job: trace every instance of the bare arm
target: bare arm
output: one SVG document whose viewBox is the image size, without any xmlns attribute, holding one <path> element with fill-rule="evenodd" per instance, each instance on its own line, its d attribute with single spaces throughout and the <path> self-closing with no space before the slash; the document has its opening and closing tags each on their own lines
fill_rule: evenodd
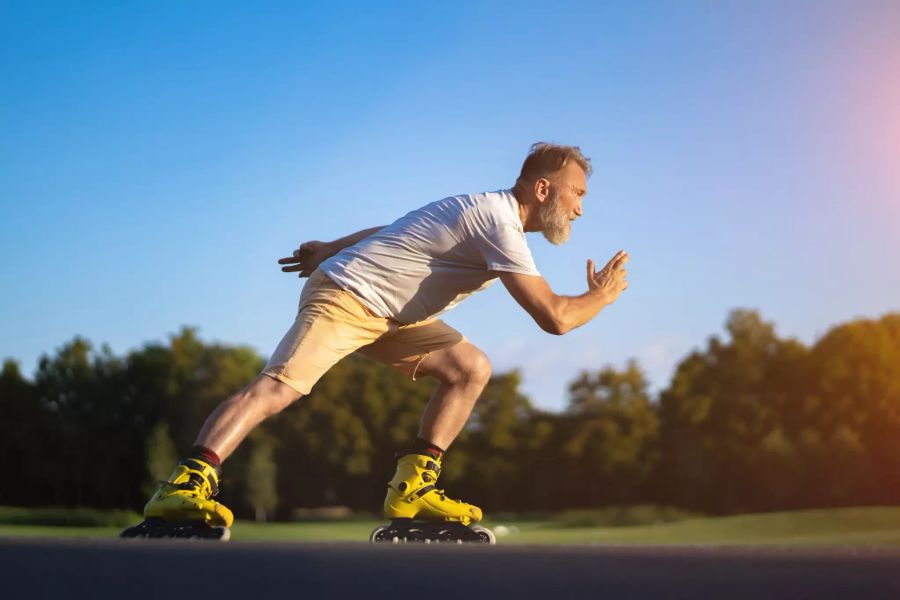
<svg viewBox="0 0 900 600">
<path fill-rule="evenodd" d="M 351 246 L 382 229 L 385 226 L 378 226 L 357 232 L 331 242 L 328 244 L 333 250 L 335 254 L 345 248 Z"/>
<path fill-rule="evenodd" d="M 281 270 L 285 272 L 299 272 L 299 277 L 308 277 L 325 260 L 336 254 L 343 249 L 353 245 L 380 230 L 384 226 L 380 226 L 363 230 L 338 239 L 331 242 L 323 242 L 315 240 L 302 243 L 292 256 L 279 259 L 278 263 L 284 265 Z"/>
<path fill-rule="evenodd" d="M 513 297 L 532 317 L 543 330 L 556 335 L 561 335 L 590 321 L 606 306 L 614 302 L 627 286 L 625 264 L 629 258 L 627 253 L 620 250 L 601 271 L 595 273 L 593 260 L 588 260 L 587 267 L 588 291 L 578 296 L 563 296 L 555 294 L 543 277 L 502 272 L 499 276 L 504 285 Z"/>
</svg>

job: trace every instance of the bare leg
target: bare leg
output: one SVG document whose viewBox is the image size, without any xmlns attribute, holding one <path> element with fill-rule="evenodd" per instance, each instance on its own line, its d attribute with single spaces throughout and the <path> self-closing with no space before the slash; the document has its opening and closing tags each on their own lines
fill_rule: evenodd
<svg viewBox="0 0 900 600">
<path fill-rule="evenodd" d="M 244 389 L 222 402 L 210 415 L 205 422 L 194 444 L 211 449 L 224 461 L 233 452 L 248 433 L 266 418 L 279 412 L 295 401 L 300 398 L 301 394 L 289 386 L 267 375 L 260 375 Z"/>
<path fill-rule="evenodd" d="M 464 342 L 442 350 L 431 353 L 419 364 L 418 372 L 435 377 L 441 382 L 426 406 L 421 420 L 418 436 L 446 450 L 460 432 L 468 419 L 475 404 L 491 375 L 491 366 L 486 356 L 472 344 Z"/>
</svg>

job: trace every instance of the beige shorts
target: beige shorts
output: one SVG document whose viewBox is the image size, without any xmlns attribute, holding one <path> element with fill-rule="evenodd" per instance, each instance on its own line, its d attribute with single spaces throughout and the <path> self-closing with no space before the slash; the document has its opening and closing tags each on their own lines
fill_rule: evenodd
<svg viewBox="0 0 900 600">
<path fill-rule="evenodd" d="M 288 385 L 302 394 L 308 394 L 316 382 L 339 360 L 358 350 L 364 354 L 407 373 L 414 379 L 419 364 L 430 353 L 466 341 L 463 335 L 442 321 L 434 319 L 410 325 L 402 325 L 393 320 L 377 316 L 362 304 L 355 295 L 340 288 L 320 270 L 316 270 L 310 277 L 302 291 L 298 313 L 294 323 L 281 341 L 262 372 Z"/>
</svg>

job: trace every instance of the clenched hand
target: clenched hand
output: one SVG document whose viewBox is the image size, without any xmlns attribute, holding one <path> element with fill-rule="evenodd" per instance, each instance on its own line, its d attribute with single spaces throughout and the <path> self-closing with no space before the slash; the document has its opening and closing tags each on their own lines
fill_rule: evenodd
<svg viewBox="0 0 900 600">
<path fill-rule="evenodd" d="M 587 279 L 589 290 L 600 289 L 606 299 L 607 305 L 615 301 L 618 297 L 628 286 L 626 279 L 627 272 L 624 266 L 630 257 L 623 249 L 615 255 L 604 268 L 595 273 L 595 265 L 592 259 L 587 260 Z"/>
</svg>

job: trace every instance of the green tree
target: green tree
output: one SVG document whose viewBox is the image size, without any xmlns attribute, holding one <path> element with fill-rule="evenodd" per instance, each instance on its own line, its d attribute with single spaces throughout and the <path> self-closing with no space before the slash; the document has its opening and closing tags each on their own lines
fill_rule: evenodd
<svg viewBox="0 0 900 600">
<path fill-rule="evenodd" d="M 127 426 L 128 406 L 122 402 L 124 365 L 105 345 L 97 352 L 85 338 L 77 337 L 58 349 L 54 356 L 41 356 L 35 378 L 35 390 L 47 418 L 47 441 L 51 458 L 41 471 L 37 486 L 47 490 L 43 500 L 43 504 L 83 505 L 104 507 L 125 506 L 143 481 L 142 444 L 134 445 L 133 439 L 144 440 L 145 434 L 135 437 Z"/>
<path fill-rule="evenodd" d="M 49 424 L 40 406 L 33 386 L 21 374 L 18 363 L 11 359 L 5 359 L 0 374 L 0 473 L 4 474 L 0 480 L 0 504 L 26 504 L 32 502 L 38 493 L 46 493 L 46 488 L 37 490 L 31 485 L 38 475 L 35 471 L 41 469 L 42 460 L 48 457 L 45 445 L 37 440 L 48 440 Z"/>
<path fill-rule="evenodd" d="M 900 314 L 887 314 L 880 319 L 860 319 L 833 328 L 812 347 L 810 358 L 812 389 L 805 402 L 804 419 L 815 424 L 818 435 L 808 452 L 812 472 L 817 475 L 811 488 L 820 504 L 835 505 L 854 503 L 900 503 Z"/>
<path fill-rule="evenodd" d="M 247 468 L 245 492 L 247 502 L 253 507 L 256 521 L 265 523 L 268 515 L 272 514 L 278 504 L 277 481 L 277 467 L 274 460 L 273 443 L 267 436 L 258 436 L 252 442 Z"/>
<path fill-rule="evenodd" d="M 664 483 L 659 495 L 684 507 L 716 512 L 736 512 L 772 508 L 775 502 L 785 497 L 780 491 L 791 485 L 789 468 L 797 466 L 794 443 L 784 425 L 785 405 L 798 399 L 789 394 L 802 394 L 796 383 L 805 371 L 806 349 L 796 341 L 778 339 L 773 325 L 762 320 L 756 311 L 736 310 L 729 317 L 725 326 L 730 338 L 726 342 L 712 336 L 705 351 L 695 351 L 680 363 L 670 385 L 661 393 L 661 459 L 658 480 Z"/>
<path fill-rule="evenodd" d="M 651 402 L 646 377 L 633 359 L 622 372 L 608 366 L 595 373 L 584 371 L 570 386 L 570 402 L 566 414 L 566 438 L 561 447 L 561 451 L 571 468 L 567 482 L 573 496 L 586 505 L 636 502 L 640 500 L 647 480 L 655 467 L 657 439 L 659 426 L 657 414 Z"/>
<path fill-rule="evenodd" d="M 106 345 L 97 349 L 86 339 L 78 337 L 40 358 L 33 384 L 24 380 L 14 362 L 6 361 L 0 382 L 0 418 L 2 457 L 17 457 L 7 474 L 16 476 L 14 486 L 0 485 L 0 494 L 11 502 L 25 504 L 139 508 L 146 500 L 146 477 L 149 458 L 166 477 L 177 457 L 189 448 L 200 425 L 214 405 L 254 377 L 264 363 L 250 348 L 203 344 L 192 329 L 184 329 L 166 345 L 150 344 L 123 359 L 114 355 Z M 153 428 L 162 422 L 172 425 L 171 434 L 178 452 L 160 451 L 159 435 Z M 148 445 L 153 447 L 153 457 L 148 456 Z"/>
<path fill-rule="evenodd" d="M 143 487 L 144 494 L 150 496 L 158 489 L 159 481 L 165 481 L 170 474 L 178 458 L 176 450 L 170 434 L 168 425 L 164 422 L 159 422 L 154 426 L 146 440 L 145 448 L 148 478 Z"/>
</svg>

